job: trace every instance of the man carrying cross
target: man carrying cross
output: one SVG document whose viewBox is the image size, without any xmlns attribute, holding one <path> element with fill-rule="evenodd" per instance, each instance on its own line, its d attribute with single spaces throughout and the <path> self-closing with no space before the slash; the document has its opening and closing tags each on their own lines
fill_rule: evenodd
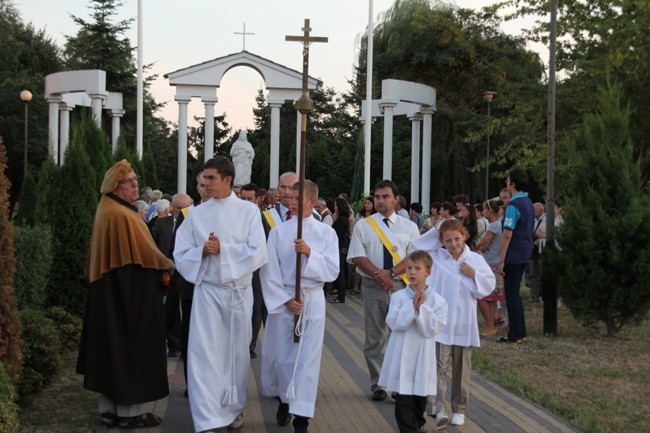
<svg viewBox="0 0 650 433">
<path fill-rule="evenodd" d="M 270 232 L 267 246 L 269 262 L 259 270 L 264 300 L 269 313 L 262 343 L 262 364 L 261 371 L 262 391 L 264 395 L 278 397 L 280 401 L 276 418 L 279 425 L 287 425 L 291 419 L 291 414 L 296 415 L 293 424 L 294 432 L 307 433 L 308 419 L 313 417 L 317 392 L 325 325 L 325 298 L 323 288 L 324 283 L 335 280 L 339 271 L 338 237 L 332 228 L 316 220 L 312 215 L 312 208 L 318 197 L 318 186 L 307 179 L 304 185 L 304 196 L 302 205 L 303 239 L 296 239 L 297 226 L 299 218 L 294 218 L 273 228 Z M 301 254 L 301 301 L 294 300 L 296 282 L 296 253 Z M 290 208 L 293 215 L 298 216 L 298 193 L 299 183 L 295 183 L 292 188 Z M 294 315 L 299 315 L 297 330 L 300 336 L 299 342 L 294 344 Z"/>
</svg>

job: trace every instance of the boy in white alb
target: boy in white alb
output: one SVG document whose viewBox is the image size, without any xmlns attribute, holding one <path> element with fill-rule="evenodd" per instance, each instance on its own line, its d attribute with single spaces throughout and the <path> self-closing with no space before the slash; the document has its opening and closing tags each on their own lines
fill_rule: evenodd
<svg viewBox="0 0 650 433">
<path fill-rule="evenodd" d="M 436 352 L 435 336 L 447 323 L 447 304 L 445 300 L 426 285 L 427 277 L 431 274 L 432 262 L 431 256 L 423 251 L 413 251 L 405 260 L 407 277 L 410 283 L 405 289 L 392 294 L 386 322 L 391 331 L 379 379 L 378 384 L 388 390 L 396 393 L 395 415 L 400 433 L 417 433 L 426 422 L 424 417 L 427 401 L 427 395 L 435 394 L 436 390 Z"/>
<path fill-rule="evenodd" d="M 306 179 L 302 207 L 302 239 L 297 239 L 298 206 L 299 184 L 292 185 L 290 208 L 295 218 L 278 225 L 270 231 L 268 242 L 268 263 L 259 270 L 264 300 L 269 312 L 262 344 L 262 394 L 280 398 L 276 419 L 280 426 L 287 425 L 294 414 L 293 433 L 307 433 L 310 418 L 314 416 L 324 335 L 326 314 L 323 283 L 335 280 L 339 272 L 339 252 L 337 235 L 333 229 L 317 220 L 311 214 L 313 205 L 318 197 L 318 187 L 312 182 Z M 296 253 L 301 253 L 301 301 L 294 300 L 296 283 Z M 298 326 L 300 341 L 294 343 L 294 315 L 299 315 Z"/>
</svg>

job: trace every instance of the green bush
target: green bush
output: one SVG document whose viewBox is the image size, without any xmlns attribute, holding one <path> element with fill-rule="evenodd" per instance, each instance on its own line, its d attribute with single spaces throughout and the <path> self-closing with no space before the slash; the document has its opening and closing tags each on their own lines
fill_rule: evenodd
<svg viewBox="0 0 650 433">
<path fill-rule="evenodd" d="M 21 398 L 34 393 L 50 382 L 59 372 L 62 364 L 61 351 L 61 343 L 59 339 L 57 330 L 52 320 L 44 316 L 42 312 L 28 309 L 21 311 L 19 315 L 21 319 L 24 363 L 22 377 L 19 383 L 18 390 Z"/>
<path fill-rule="evenodd" d="M 629 110 L 623 101 L 620 85 L 610 85 L 599 93 L 599 105 L 594 108 L 595 112 L 584 117 L 584 143 L 576 143 L 567 180 L 568 192 L 563 214 L 564 223 L 558 230 L 558 242 L 561 249 L 548 261 L 547 272 L 553 273 L 558 282 L 559 292 L 565 304 L 577 319 L 587 326 L 594 326 L 604 322 L 608 336 L 613 336 L 626 325 L 640 323 L 650 312 L 650 266 L 650 194 L 644 189 L 645 181 L 639 158 L 635 157 L 629 129 Z"/>
<path fill-rule="evenodd" d="M 52 233 L 48 226 L 38 225 L 34 227 L 28 226 L 18 226 L 15 231 L 14 240 L 16 259 L 16 272 L 14 276 L 15 291 L 18 302 L 19 309 L 42 309 L 46 300 L 46 290 L 53 260 L 52 243 Z"/>
<path fill-rule="evenodd" d="M 13 433 L 18 432 L 19 425 L 18 418 L 18 408 L 16 402 L 16 392 L 13 384 L 7 375 L 3 364 L 0 361 L 0 433 Z"/>
<path fill-rule="evenodd" d="M 52 320 L 57 330 L 61 344 L 62 353 L 70 352 L 78 349 L 82 326 L 82 320 L 79 318 L 67 312 L 64 308 L 55 306 L 50 308 L 45 312 L 46 316 Z"/>
</svg>

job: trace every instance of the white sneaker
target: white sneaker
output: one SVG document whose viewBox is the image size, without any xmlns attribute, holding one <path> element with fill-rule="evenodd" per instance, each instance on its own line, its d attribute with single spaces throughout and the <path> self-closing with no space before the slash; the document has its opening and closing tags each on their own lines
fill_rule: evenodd
<svg viewBox="0 0 650 433">
<path fill-rule="evenodd" d="M 445 412 L 438 412 L 435 417 L 436 425 L 439 430 L 442 429 L 446 428 L 446 427 L 449 422 L 449 418 L 446 414 Z"/>
<path fill-rule="evenodd" d="M 456 426 L 463 425 L 465 421 L 465 415 L 463 414 L 458 413 L 454 413 L 451 420 L 451 424 Z"/>
</svg>

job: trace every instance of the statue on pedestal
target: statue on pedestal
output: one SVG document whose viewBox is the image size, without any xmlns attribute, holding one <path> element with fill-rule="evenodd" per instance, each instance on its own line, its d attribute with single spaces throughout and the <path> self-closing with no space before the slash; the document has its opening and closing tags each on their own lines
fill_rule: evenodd
<svg viewBox="0 0 650 433">
<path fill-rule="evenodd" d="M 255 155 L 253 147 L 247 140 L 247 130 L 241 129 L 239 135 L 238 140 L 233 145 L 230 152 L 235 169 L 235 178 L 232 185 L 243 185 L 251 182 L 251 172 L 253 159 Z"/>
</svg>

